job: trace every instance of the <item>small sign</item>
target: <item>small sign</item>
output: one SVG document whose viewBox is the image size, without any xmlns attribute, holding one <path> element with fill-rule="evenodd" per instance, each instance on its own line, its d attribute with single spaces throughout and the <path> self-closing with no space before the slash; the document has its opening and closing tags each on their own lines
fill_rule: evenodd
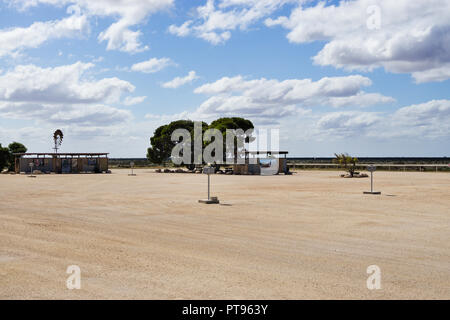
<svg viewBox="0 0 450 320">
<path fill-rule="evenodd" d="M 215 172 L 215 171 L 214 167 L 204 167 L 203 169 L 203 173 L 206 174 L 211 175 L 209 174 L 214 174 Z"/>
<path fill-rule="evenodd" d="M 133 171 L 134 167 L 134 162 L 131 161 L 130 164 L 131 170 L 131 174 L 128 174 L 128 176 L 136 176 L 136 174 L 134 174 L 134 169 Z"/>
<path fill-rule="evenodd" d="M 32 161 L 30 164 L 29 162 L 30 170 L 30 175 L 27 177 L 31 177 L 33 178 L 37 177 L 33 175 L 33 168 L 34 164 Z"/>
<path fill-rule="evenodd" d="M 376 170 L 376 166 L 372 165 L 368 165 L 370 166 L 367 166 L 367 170 L 370 172 L 375 172 Z"/>
</svg>

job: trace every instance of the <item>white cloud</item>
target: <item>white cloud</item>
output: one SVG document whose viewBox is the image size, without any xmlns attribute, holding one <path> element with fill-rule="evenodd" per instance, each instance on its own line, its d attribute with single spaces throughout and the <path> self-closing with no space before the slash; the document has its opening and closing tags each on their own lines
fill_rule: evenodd
<svg viewBox="0 0 450 320">
<path fill-rule="evenodd" d="M 146 73 L 155 73 L 173 64 L 173 62 L 168 58 L 151 58 L 149 60 L 137 63 L 132 65 L 131 70 L 134 71 Z"/>
<path fill-rule="evenodd" d="M 198 78 L 195 71 L 190 71 L 187 76 L 183 77 L 177 77 L 172 80 L 162 84 L 162 87 L 167 88 L 177 88 L 193 81 Z"/>
<path fill-rule="evenodd" d="M 323 115 L 317 122 L 318 134 L 328 134 L 341 137 L 345 137 L 355 135 L 361 135 L 366 133 L 367 129 L 371 128 L 382 120 L 382 117 L 378 114 L 374 112 L 343 111 L 345 112 L 334 112 Z"/>
<path fill-rule="evenodd" d="M 443 64 L 437 67 L 422 71 L 417 71 L 412 73 L 413 78 L 415 79 L 416 83 L 437 82 L 441 82 L 450 79 L 450 63 L 446 63 L 448 64 Z"/>
<path fill-rule="evenodd" d="M 153 127 L 131 126 L 127 123 L 117 124 L 110 126 L 87 126 L 81 125 L 49 122 L 40 124 L 40 126 L 27 126 L 19 128 L 0 128 L 0 136 L 5 142 L 19 141 L 25 144 L 28 148 L 29 152 L 52 152 L 53 143 L 52 134 L 57 127 L 64 132 L 64 141 L 60 150 L 62 152 L 111 152 L 110 157 L 130 157 L 130 151 L 132 156 L 141 157 L 145 157 L 145 151 L 148 144 L 148 136 L 150 136 L 154 129 Z"/>
<path fill-rule="evenodd" d="M 142 103 L 148 97 L 144 96 L 139 96 L 137 97 L 126 97 L 123 103 L 124 105 L 129 106 L 130 106 Z"/>
<path fill-rule="evenodd" d="M 392 128 L 395 128 L 394 132 L 389 133 L 389 131 L 383 133 L 384 135 L 399 136 L 412 136 L 429 137 L 433 138 L 438 137 L 450 137 L 450 100 L 432 100 L 424 103 L 409 106 L 398 109 L 393 115 L 391 121 Z"/>
<path fill-rule="evenodd" d="M 322 1 L 312 6 L 307 2 L 300 4 L 298 8 L 294 9 L 288 17 L 283 16 L 276 19 L 266 19 L 266 25 L 271 26 L 280 25 L 289 30 L 287 37 L 292 43 L 306 43 L 316 41 L 327 41 L 326 45 L 314 58 L 314 63 L 325 66 L 329 65 L 350 70 L 360 70 L 367 71 L 382 67 L 389 72 L 400 73 L 412 73 L 417 82 L 440 81 L 450 78 L 450 2 L 446 0 L 414 1 L 404 0 L 381 0 L 377 1 L 367 0 L 357 0 L 353 1 L 340 1 L 338 6 L 330 5 Z M 380 17 L 379 24 L 375 23 L 378 12 Z M 370 9 L 375 5 L 377 12 Z"/>
<path fill-rule="evenodd" d="M 28 103 L 4 102 L 0 102 L 0 117 L 10 119 L 19 119 L 35 121 L 40 126 L 47 124 L 59 124 L 83 126 L 84 127 L 95 126 L 102 127 L 130 121 L 133 117 L 130 111 L 120 109 L 105 105 L 97 104 L 56 104 L 36 103 L 32 102 Z"/>
<path fill-rule="evenodd" d="M 264 78 L 253 80 L 246 80 L 241 76 L 231 77 L 225 77 L 214 82 L 203 85 L 195 89 L 194 93 L 211 95 L 198 109 L 198 113 L 211 114 L 223 114 L 227 115 L 236 114 L 259 117 L 272 117 L 279 118 L 294 114 L 299 110 L 306 107 L 323 106 L 341 107 L 348 106 L 370 106 L 393 102 L 393 98 L 374 93 L 366 93 L 361 89 L 372 84 L 371 79 L 358 75 L 343 77 L 326 77 L 316 81 L 309 79 L 291 79 L 280 81 L 273 79 L 269 80 Z"/>
<path fill-rule="evenodd" d="M 169 26 L 168 31 L 172 34 L 176 35 L 180 37 L 184 37 L 190 34 L 191 32 L 190 26 L 193 22 L 192 20 L 188 20 L 180 26 L 173 25 Z"/>
<path fill-rule="evenodd" d="M 133 115 L 127 110 L 123 110 L 103 105 L 81 105 L 73 106 L 69 109 L 61 109 L 49 117 L 49 121 L 60 124 L 84 126 L 86 127 L 93 126 L 109 126 L 131 120 Z"/>
<path fill-rule="evenodd" d="M 358 106 L 361 107 L 366 107 L 375 105 L 380 104 L 390 104 L 396 101 L 391 97 L 384 96 L 378 93 L 366 93 L 362 91 L 355 95 L 349 96 L 339 97 L 335 97 L 329 98 L 328 104 L 333 107 Z"/>
<path fill-rule="evenodd" d="M 52 39 L 69 38 L 78 36 L 88 31 L 89 27 L 87 19 L 85 16 L 74 15 L 64 19 L 44 22 L 35 22 L 28 27 L 20 27 L 4 29 L 0 29 L 0 57 L 7 55 L 14 55 L 27 48 L 35 48 Z"/>
<path fill-rule="evenodd" d="M 33 65 L 20 65 L 0 76 L 0 100 L 18 102 L 55 103 L 77 103 L 118 102 L 122 93 L 134 91 L 135 87 L 129 82 L 115 78 L 106 78 L 94 81 L 84 79 L 83 74 L 95 65 L 88 63 L 78 62 L 71 65 L 67 65 L 51 68 L 43 68 Z"/>
<path fill-rule="evenodd" d="M 217 6 L 215 0 L 207 0 L 205 5 L 197 7 L 195 19 L 184 22 L 181 26 L 171 25 L 167 30 L 173 34 L 182 37 L 192 34 L 197 37 L 201 38 L 215 45 L 223 43 L 230 39 L 231 35 L 231 31 L 238 29 L 245 30 L 250 26 L 279 9 L 285 4 L 291 2 L 296 2 L 293 0 L 221 0 L 217 1 Z"/>
<path fill-rule="evenodd" d="M 214 82 L 205 84 L 195 89 L 195 93 L 210 96 L 198 108 L 191 112 L 185 112 L 169 115 L 162 115 L 147 114 L 146 119 L 159 122 L 170 121 L 178 119 L 185 119 L 200 120 L 209 122 L 219 117 L 228 116 L 238 116 L 248 118 L 258 125 L 276 125 L 289 119 L 294 119 L 297 124 L 301 120 L 309 119 L 307 124 L 312 130 L 318 128 L 310 125 L 318 121 L 320 113 L 314 111 L 314 107 L 344 107 L 352 106 L 361 107 L 387 103 L 391 103 L 394 99 L 375 93 L 366 93 L 361 89 L 372 84 L 371 79 L 358 75 L 343 77 L 326 77 L 316 81 L 309 79 L 290 79 L 282 81 L 264 78 L 251 80 L 247 80 L 242 76 L 224 77 Z M 350 126 L 359 123 L 369 123 L 369 117 L 362 117 L 354 121 L 346 120 Z M 348 114 L 354 113 L 362 113 L 359 111 L 347 111 Z M 322 125 L 326 124 L 323 119 Z M 366 112 L 362 114 L 370 114 Z"/>
<path fill-rule="evenodd" d="M 43 68 L 32 65 L 20 65 L 0 76 L 0 116 L 4 118 L 32 120 L 37 122 L 40 126 L 46 123 L 68 124 L 82 126 L 108 126 L 131 120 L 133 115 L 128 111 L 104 105 L 108 103 L 120 102 L 120 98 L 123 93 L 134 91 L 134 86 L 128 82 L 115 78 L 106 78 L 98 80 L 86 79 L 85 75 L 88 69 L 95 67 L 92 63 L 78 63 L 51 68 Z"/>
<path fill-rule="evenodd" d="M 417 141 L 419 146 L 426 141 L 432 151 L 440 143 L 447 143 L 450 136 L 450 100 L 434 100 L 417 105 L 408 106 L 392 111 L 378 112 L 354 110 L 330 112 L 319 109 L 310 109 L 296 108 L 284 110 L 283 107 L 273 108 L 258 111 L 272 115 L 267 117 L 240 107 L 244 105 L 239 103 L 252 103 L 244 97 L 233 97 L 229 101 L 220 101 L 219 107 L 223 105 L 223 109 L 217 108 L 215 113 L 203 113 L 200 107 L 191 112 L 186 111 L 175 114 L 157 115 L 148 113 L 145 117 L 148 121 L 149 125 L 155 128 L 161 125 L 180 119 L 187 119 L 210 122 L 220 117 L 227 116 L 241 116 L 249 119 L 259 128 L 279 128 L 282 147 L 301 154 L 306 150 L 310 151 L 325 150 L 320 152 L 326 155 L 337 147 L 351 152 L 360 153 L 366 152 L 369 156 L 373 154 L 373 149 L 366 145 L 370 143 L 381 148 L 375 154 L 386 151 L 393 155 L 397 155 L 396 150 L 412 138 Z M 297 149 L 298 143 L 302 144 L 302 149 Z M 403 149 L 410 155 L 416 154 Z M 333 140 L 332 146 L 328 143 Z M 235 114 L 233 110 L 239 110 Z M 316 143 L 311 145 L 311 141 Z"/>
<path fill-rule="evenodd" d="M 98 38 L 100 42 L 107 41 L 107 50 L 118 50 L 131 53 L 140 52 L 148 49 L 148 47 L 143 45 L 139 39 L 142 34 L 141 30 L 132 30 L 129 28 L 143 23 L 151 14 L 168 9 L 173 5 L 174 0 L 128 0 L 126 1 L 120 0 L 22 0 L 10 0 L 9 2 L 14 4 L 24 9 L 42 4 L 54 5 L 59 7 L 63 6 L 70 5 L 70 10 L 76 11 L 88 16 L 107 17 L 117 20 L 109 26 L 105 31 L 101 32 Z"/>
<path fill-rule="evenodd" d="M 407 138 L 434 139 L 444 137 L 450 137 L 450 100 L 432 100 L 425 103 L 403 107 L 393 112 L 377 113 L 379 112 L 368 112 L 350 111 L 326 113 L 320 116 L 316 124 L 316 134 L 320 136 L 328 136 L 338 138 L 350 136 L 360 136 L 373 137 L 378 139 Z"/>
</svg>

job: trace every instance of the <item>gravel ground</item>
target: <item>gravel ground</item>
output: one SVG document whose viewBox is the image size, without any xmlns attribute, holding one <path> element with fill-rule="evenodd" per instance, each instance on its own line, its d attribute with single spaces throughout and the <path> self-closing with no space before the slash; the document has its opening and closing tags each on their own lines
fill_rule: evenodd
<svg viewBox="0 0 450 320">
<path fill-rule="evenodd" d="M 290 176 L 265 177 L 212 175 L 212 194 L 219 197 L 221 205 L 198 204 L 198 200 L 206 197 L 206 176 L 198 174 L 163 174 L 144 169 L 135 171 L 136 177 L 128 176 L 129 170 L 114 170 L 110 175 L 41 175 L 34 179 L 21 175 L 0 175 L 0 299 L 294 299 L 450 299 L 450 173 L 409 173 L 375 172 L 375 189 L 383 192 L 381 196 L 363 195 L 370 187 L 369 179 L 341 179 L 338 172 L 302 171 Z M 81 268 L 81 290 L 68 290 L 66 268 L 75 264 Z M 375 264 L 381 269 L 381 290 L 368 290 L 366 268 Z"/>
</svg>

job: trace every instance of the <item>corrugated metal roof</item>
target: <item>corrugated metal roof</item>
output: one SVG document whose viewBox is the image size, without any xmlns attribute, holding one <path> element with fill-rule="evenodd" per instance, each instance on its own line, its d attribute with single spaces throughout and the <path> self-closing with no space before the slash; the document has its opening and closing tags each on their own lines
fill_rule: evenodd
<svg viewBox="0 0 450 320">
<path fill-rule="evenodd" d="M 64 156 L 105 156 L 109 154 L 110 153 L 15 153 L 12 155 L 19 156 Z"/>
</svg>

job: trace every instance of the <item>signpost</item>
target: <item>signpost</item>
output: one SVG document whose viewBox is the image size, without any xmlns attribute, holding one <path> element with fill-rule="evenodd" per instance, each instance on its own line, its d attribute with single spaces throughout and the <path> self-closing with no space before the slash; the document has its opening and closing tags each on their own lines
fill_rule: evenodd
<svg viewBox="0 0 450 320">
<path fill-rule="evenodd" d="M 210 175 L 215 173 L 215 171 L 214 167 L 207 166 L 209 167 L 203 167 L 203 173 L 208 175 L 208 198 L 205 200 L 199 200 L 199 203 L 210 204 L 219 204 L 219 201 L 217 197 L 211 197 L 210 194 Z"/>
<path fill-rule="evenodd" d="M 369 165 L 367 168 L 367 169 L 371 174 L 371 191 L 369 192 L 364 192 L 364 194 L 368 194 L 379 195 L 381 194 L 381 192 L 377 192 L 373 191 L 373 172 L 377 171 L 376 170 L 376 166 L 372 165 Z"/>
<path fill-rule="evenodd" d="M 134 162 L 130 162 L 131 172 L 132 173 L 128 175 L 131 176 L 136 176 L 136 173 L 135 175 L 133 171 L 134 167 Z"/>
<path fill-rule="evenodd" d="M 30 175 L 28 177 L 34 178 L 37 177 L 33 175 L 33 170 L 34 164 L 32 161 L 30 164 L 29 162 L 30 170 Z"/>
</svg>

